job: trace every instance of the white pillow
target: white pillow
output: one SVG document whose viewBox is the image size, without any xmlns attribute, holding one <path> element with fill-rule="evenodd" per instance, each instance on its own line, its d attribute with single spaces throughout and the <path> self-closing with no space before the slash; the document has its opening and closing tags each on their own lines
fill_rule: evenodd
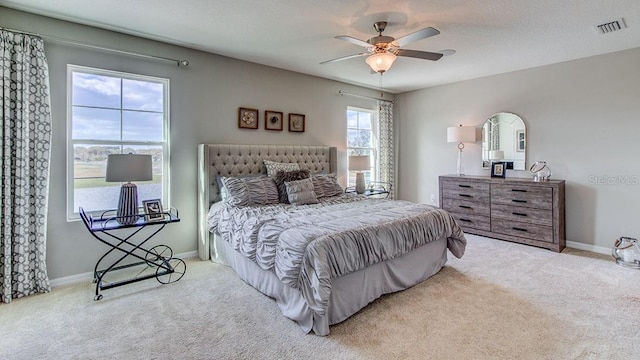
<svg viewBox="0 0 640 360">
<path fill-rule="evenodd" d="M 316 195 L 314 191 L 314 187 L 313 183 L 310 178 L 305 179 L 286 182 L 285 183 L 289 202 L 296 205 L 311 204 L 319 203 L 318 202 Z"/>
<path fill-rule="evenodd" d="M 270 177 L 274 177 L 280 171 L 284 171 L 286 172 L 291 171 L 300 170 L 300 167 L 298 163 L 283 163 L 266 160 L 262 160 L 267 170 L 267 175 Z"/>
</svg>

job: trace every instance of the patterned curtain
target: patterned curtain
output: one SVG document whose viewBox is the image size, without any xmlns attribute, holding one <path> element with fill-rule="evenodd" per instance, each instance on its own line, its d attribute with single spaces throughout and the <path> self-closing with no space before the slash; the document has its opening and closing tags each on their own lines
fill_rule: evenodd
<svg viewBox="0 0 640 360">
<path fill-rule="evenodd" d="M 0 301 L 8 303 L 14 298 L 50 291 L 45 261 L 45 253 L 51 126 L 48 67 L 44 51 L 44 41 L 38 37 L 0 29 L 0 84 L 2 88 L 0 103 L 2 109 L 0 114 L 2 143 L 0 150 L 1 185 L 0 242 Z"/>
<path fill-rule="evenodd" d="M 394 142 L 393 103 L 388 101 L 377 101 L 378 109 L 379 131 L 379 146 L 379 157 L 380 181 L 388 183 L 390 186 L 390 193 L 389 198 L 394 198 L 394 181 L 395 171 Z"/>
</svg>

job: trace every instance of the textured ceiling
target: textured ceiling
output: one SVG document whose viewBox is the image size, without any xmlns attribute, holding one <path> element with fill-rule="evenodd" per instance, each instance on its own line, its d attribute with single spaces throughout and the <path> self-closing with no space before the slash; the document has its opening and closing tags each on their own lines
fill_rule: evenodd
<svg viewBox="0 0 640 360">
<path fill-rule="evenodd" d="M 628 0 L 375 0 L 371 1 L 355 0 L 183 0 L 179 1 L 159 0 L 28 0 L 12 1 L 0 0 L 0 5 L 25 11 L 197 49 L 257 63 L 373 88 L 383 87 L 387 91 L 396 93 L 633 48 L 640 47 L 640 0 Z M 362 52 L 362 47 L 333 38 L 338 35 L 347 35 L 364 40 L 376 35 L 372 23 L 386 20 L 389 24 L 384 34 L 396 38 L 429 26 L 438 29 L 441 34 L 409 44 L 402 48 L 435 52 L 451 48 L 457 52 L 436 62 L 401 57 L 383 77 L 371 73 L 363 57 L 321 65 L 321 61 Z M 593 25 L 623 18 L 628 28 L 600 36 Z"/>
</svg>

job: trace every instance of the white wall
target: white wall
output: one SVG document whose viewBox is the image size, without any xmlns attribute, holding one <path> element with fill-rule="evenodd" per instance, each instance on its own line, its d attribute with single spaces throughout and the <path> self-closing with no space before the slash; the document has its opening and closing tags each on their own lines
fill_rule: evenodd
<svg viewBox="0 0 640 360">
<path fill-rule="evenodd" d="M 567 240 L 590 246 L 610 248 L 616 238 L 623 235 L 640 237 L 640 141 L 640 70 L 640 48 L 621 52 L 451 84 L 397 95 L 397 112 L 401 136 L 399 164 L 399 198 L 430 203 L 430 194 L 438 194 L 438 176 L 456 172 L 456 145 L 446 143 L 446 127 L 460 124 L 481 127 L 487 118 L 499 111 L 513 112 L 523 118 L 527 127 L 527 169 L 533 161 L 546 160 L 553 173 L 553 178 L 566 180 L 566 212 Z M 488 175 L 490 171 L 481 169 L 481 147 L 479 143 L 466 145 L 464 156 L 466 173 L 473 175 Z M 509 170 L 507 176 L 529 177 L 528 171 L 516 172 Z"/>
<path fill-rule="evenodd" d="M 182 222 L 169 225 L 152 243 L 165 244 L 173 248 L 174 253 L 183 253 L 196 250 L 197 204 L 197 143 L 287 144 L 325 145 L 338 147 L 339 172 L 343 185 L 346 180 L 346 130 L 345 121 L 347 105 L 371 109 L 375 107 L 372 101 L 338 95 L 338 89 L 376 97 L 378 92 L 337 82 L 268 67 L 215 55 L 25 13 L 0 7 L 0 24 L 4 27 L 39 33 L 124 50 L 170 58 L 190 60 L 190 67 L 184 68 L 165 63 L 66 45 L 45 39 L 50 75 L 53 128 L 48 226 L 47 261 L 49 277 L 53 279 L 90 272 L 98 258 L 108 247 L 91 238 L 81 222 L 67 222 L 65 214 L 66 170 L 66 65 L 71 64 L 170 78 L 171 152 L 171 205 L 179 210 Z M 263 131 L 263 116 L 267 110 L 306 114 L 306 131 L 302 133 L 288 133 L 287 126 L 283 132 Z M 251 107 L 260 109 L 260 130 L 237 129 L 237 107 Z"/>
</svg>

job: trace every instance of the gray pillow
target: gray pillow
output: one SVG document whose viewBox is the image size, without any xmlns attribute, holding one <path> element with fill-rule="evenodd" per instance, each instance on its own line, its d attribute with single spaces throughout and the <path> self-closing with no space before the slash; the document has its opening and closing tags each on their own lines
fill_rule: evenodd
<svg viewBox="0 0 640 360">
<path fill-rule="evenodd" d="M 305 179 L 286 182 L 285 183 L 286 188 L 289 202 L 294 205 L 313 204 L 318 203 L 316 195 L 314 191 L 314 186 L 310 178 Z"/>
<path fill-rule="evenodd" d="M 277 204 L 279 200 L 277 188 L 271 178 L 264 176 L 258 177 L 241 178 L 235 177 L 222 177 L 221 180 L 227 192 L 226 202 L 231 205 L 240 207 L 245 206 L 260 205 Z"/>
<path fill-rule="evenodd" d="M 289 203 L 288 196 L 285 183 L 291 181 L 304 179 L 308 179 L 310 177 L 309 170 L 297 170 L 293 171 L 278 171 L 273 179 L 275 183 L 278 190 L 280 203 Z"/>
<path fill-rule="evenodd" d="M 266 160 L 262 160 L 267 170 L 267 175 L 270 177 L 274 177 L 278 171 L 289 171 L 300 170 L 300 167 L 298 163 L 283 163 Z"/>
<path fill-rule="evenodd" d="M 314 190 L 318 198 L 325 197 L 336 196 L 342 194 L 343 190 L 337 181 L 337 176 L 334 172 L 330 174 L 315 174 L 310 177 L 314 186 Z"/>
</svg>

